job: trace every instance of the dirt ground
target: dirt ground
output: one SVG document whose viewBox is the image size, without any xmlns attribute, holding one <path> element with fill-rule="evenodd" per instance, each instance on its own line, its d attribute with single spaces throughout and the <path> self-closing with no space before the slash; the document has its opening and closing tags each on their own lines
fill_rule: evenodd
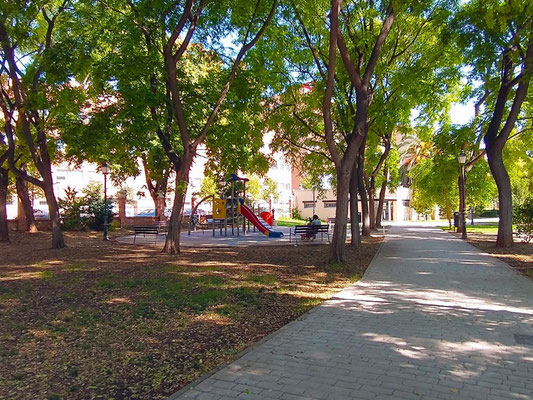
<svg viewBox="0 0 533 400">
<path fill-rule="evenodd" d="M 123 245 L 116 242 L 103 242 L 99 233 L 66 233 L 67 249 L 51 250 L 48 233 L 26 234 L 13 233 L 11 245 L 0 243 L 0 399 L 157 399 L 166 397 L 216 366 L 232 359 L 240 351 L 294 319 L 348 284 L 359 279 L 379 247 L 381 238 L 368 238 L 360 251 L 348 249 L 348 262 L 344 265 L 330 265 L 326 262 L 328 246 L 321 245 L 202 249 L 186 249 L 178 256 L 163 255 L 158 248 Z"/>
<path fill-rule="evenodd" d="M 468 242 L 480 249 L 504 261 L 521 273 L 533 278 L 533 243 L 526 243 L 515 237 L 515 242 L 513 247 L 508 249 L 500 248 L 495 248 L 496 234 L 469 233 L 467 238 Z"/>
</svg>

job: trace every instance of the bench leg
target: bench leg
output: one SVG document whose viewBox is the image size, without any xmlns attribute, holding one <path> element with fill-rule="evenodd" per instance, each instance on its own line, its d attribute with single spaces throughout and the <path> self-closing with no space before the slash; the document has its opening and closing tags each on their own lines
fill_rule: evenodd
<svg viewBox="0 0 533 400">
<path fill-rule="evenodd" d="M 136 243 L 136 238 L 137 234 L 135 233 L 133 245 L 134 244 Z"/>
</svg>

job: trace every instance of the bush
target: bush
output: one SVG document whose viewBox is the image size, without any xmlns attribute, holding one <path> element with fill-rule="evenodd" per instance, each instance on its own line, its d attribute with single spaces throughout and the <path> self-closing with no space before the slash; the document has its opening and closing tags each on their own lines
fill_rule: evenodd
<svg viewBox="0 0 533 400">
<path fill-rule="evenodd" d="M 533 237 L 533 198 L 528 198 L 522 205 L 515 207 L 514 213 L 514 217 L 518 232 L 523 238 L 526 243 L 529 243 Z"/>
<path fill-rule="evenodd" d="M 480 213 L 480 217 L 489 218 L 496 218 L 499 216 L 498 211 L 499 210 L 484 210 L 484 211 Z"/>
<path fill-rule="evenodd" d="M 298 219 L 303 220 L 300 210 L 296 207 L 295 206 L 292 210 L 292 218 L 294 219 Z"/>
<path fill-rule="evenodd" d="M 66 197 L 63 199 L 59 199 L 59 205 L 63 219 L 63 228 L 66 230 L 87 230 L 89 229 L 101 231 L 103 230 L 105 215 L 105 208 L 103 195 L 101 186 L 96 184 L 89 184 L 83 191 L 84 196 L 80 197 L 77 196 L 77 191 L 69 187 L 65 190 Z M 108 200 L 107 205 L 108 224 L 111 224 L 113 218 L 112 201 Z"/>
</svg>

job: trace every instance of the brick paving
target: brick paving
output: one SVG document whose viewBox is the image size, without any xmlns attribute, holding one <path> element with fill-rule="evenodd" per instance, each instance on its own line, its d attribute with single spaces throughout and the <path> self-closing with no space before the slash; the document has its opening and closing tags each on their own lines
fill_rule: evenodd
<svg viewBox="0 0 533 400">
<path fill-rule="evenodd" d="M 407 399 L 533 399 L 533 280 L 516 274 L 507 265 L 452 236 L 435 228 L 423 227 L 394 227 L 389 232 L 385 243 L 363 279 L 271 336 L 237 360 L 195 385 L 191 385 L 174 395 L 170 399 L 285 399 Z"/>
</svg>

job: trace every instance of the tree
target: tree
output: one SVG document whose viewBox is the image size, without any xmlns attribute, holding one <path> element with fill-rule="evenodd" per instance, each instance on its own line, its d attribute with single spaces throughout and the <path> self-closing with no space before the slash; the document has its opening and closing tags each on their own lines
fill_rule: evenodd
<svg viewBox="0 0 533 400">
<path fill-rule="evenodd" d="M 164 213 L 166 206 L 166 197 L 168 189 L 169 178 L 172 172 L 172 166 L 169 162 L 163 150 L 160 146 L 155 145 L 151 147 L 151 151 L 148 151 L 141 156 L 144 172 L 148 190 L 154 202 L 155 208 L 155 215 L 156 219 L 161 219 L 164 217 Z"/>
<path fill-rule="evenodd" d="M 472 94 L 479 97 L 478 107 L 484 105 L 486 116 L 481 123 L 488 162 L 498 189 L 499 215 L 498 234 L 495 244 L 500 247 L 510 247 L 513 243 L 512 218 L 512 193 L 510 179 L 503 160 L 503 150 L 516 124 L 522 129 L 525 122 L 519 120 L 523 104 L 526 99 L 533 68 L 533 17 L 533 5 L 527 1 L 518 1 L 503 3 L 494 0 L 488 1 L 475 0 L 464 4 L 457 18 L 457 30 L 459 34 L 459 41 L 464 49 L 466 62 L 471 68 L 470 79 L 474 82 L 482 82 Z"/>
<path fill-rule="evenodd" d="M 58 134 L 54 130 L 54 114 L 52 110 L 58 98 L 59 88 L 69 80 L 54 62 L 54 55 L 61 51 L 55 43 L 63 22 L 67 17 L 66 8 L 70 3 L 66 0 L 62 2 L 53 1 L 37 4 L 13 3 L 8 7 L 3 7 L 0 16 L 1 72 L 3 82 L 8 82 L 7 89 L 3 84 L 0 102 L 4 116 L 5 130 L 9 147 L 8 158 L 10 170 L 17 176 L 43 189 L 46 199 L 52 224 L 52 248 L 63 248 L 65 244 L 60 225 L 58 206 L 53 187 L 53 180 L 51 168 Z M 23 170 L 18 168 L 15 163 L 15 141 L 25 144 L 40 178 L 33 177 Z"/>
<path fill-rule="evenodd" d="M 457 126 L 444 124 L 439 130 L 435 131 L 431 137 L 418 143 L 432 143 L 431 147 L 423 145 L 423 150 L 416 151 L 416 145 L 409 148 L 404 160 L 412 160 L 413 156 L 408 151 L 413 151 L 419 155 L 418 160 L 410 169 L 409 174 L 412 180 L 413 206 L 419 214 L 427 214 L 435 205 L 439 206 L 448 220 L 451 228 L 451 222 L 454 210 L 461 208 L 458 190 L 459 185 L 455 184 L 461 175 L 457 157 L 462 148 L 469 156 L 465 167 L 466 185 L 466 198 L 465 209 L 483 206 L 492 200 L 494 196 L 494 185 L 483 157 L 484 153 L 479 148 L 479 140 L 476 141 L 475 131 L 468 126 Z M 413 143 L 412 137 L 407 143 Z"/>
<path fill-rule="evenodd" d="M 378 181 L 378 186 L 380 186 L 379 199 L 375 220 L 376 228 L 382 228 L 382 215 L 387 187 L 392 193 L 396 190 L 400 183 L 399 162 L 399 155 L 396 148 L 392 148 L 389 154 L 387 161 L 384 166 L 382 175 Z"/>
<path fill-rule="evenodd" d="M 129 2 L 118 0 L 101 5 L 101 15 L 117 47 L 109 50 L 107 54 L 114 59 L 123 75 L 119 77 L 119 84 L 128 87 L 128 69 L 147 90 L 143 92 L 145 101 L 136 115 L 136 129 L 140 129 L 144 123 L 155 133 L 160 144 L 173 167 L 175 178 L 174 203 L 169 225 L 167 238 L 163 251 L 169 253 L 179 253 L 182 211 L 189 180 L 189 171 L 198 148 L 202 143 L 209 142 L 215 125 L 224 123 L 223 105 L 234 82 L 246 67 L 242 62 L 247 52 L 258 42 L 273 18 L 277 7 L 277 1 L 245 3 L 232 1 L 209 2 L 204 0 L 164 1 L 155 5 L 150 1 Z M 233 37 L 242 43 L 239 50 L 225 49 L 220 40 L 225 37 Z M 195 59 L 206 55 L 211 59 L 211 63 L 204 63 L 205 70 L 199 70 Z M 112 71 L 108 71 L 107 86 L 116 78 Z"/>
<path fill-rule="evenodd" d="M 277 201 L 279 198 L 279 193 L 277 189 L 277 183 L 272 179 L 268 177 L 263 178 L 263 187 L 261 191 L 261 199 L 266 200 L 273 199 Z"/>
<path fill-rule="evenodd" d="M 328 169 L 336 175 L 339 213 L 344 214 L 349 190 L 351 200 L 361 196 L 363 207 L 362 214 L 368 218 L 364 172 L 367 135 L 374 124 L 382 134 L 391 135 L 394 129 L 409 122 L 411 108 L 424 106 L 429 112 L 437 106 L 439 97 L 457 77 L 456 55 L 454 50 L 448 55 L 441 50 L 447 42 L 444 30 L 451 11 L 446 9 L 447 3 L 427 1 L 415 5 L 395 2 L 346 2 L 332 6 L 339 8 L 338 32 L 331 32 L 332 21 L 328 27 L 326 15 L 334 16 L 326 2 L 302 1 L 291 1 L 292 9 L 288 31 L 295 38 L 284 44 L 286 55 L 281 59 L 290 65 L 283 76 L 292 78 L 297 73 L 301 80 L 287 84 L 286 92 L 275 97 L 270 108 L 277 116 L 279 147 L 294 147 L 292 159 L 305 158 L 313 166 L 312 159 L 321 159 L 319 168 Z M 342 226 L 347 221 L 345 216 L 336 219 L 337 237 L 334 233 L 331 259 L 342 258 L 345 235 L 341 240 L 339 235 L 346 233 Z M 342 62 L 328 75 L 332 56 L 341 54 Z M 350 214 L 353 222 L 357 220 L 357 201 L 351 201 Z M 324 106 L 330 111 L 330 117 L 318 122 L 322 115 L 316 111 Z M 352 243 L 357 246 L 358 224 L 352 223 Z M 329 76 L 331 102 L 321 97 L 327 87 Z M 327 35 L 333 35 L 339 39 L 334 52 Z M 284 114 L 289 122 L 285 124 L 279 116 Z M 272 61 L 273 69 L 282 67 Z M 331 132 L 326 126 L 331 122 Z"/>
</svg>

